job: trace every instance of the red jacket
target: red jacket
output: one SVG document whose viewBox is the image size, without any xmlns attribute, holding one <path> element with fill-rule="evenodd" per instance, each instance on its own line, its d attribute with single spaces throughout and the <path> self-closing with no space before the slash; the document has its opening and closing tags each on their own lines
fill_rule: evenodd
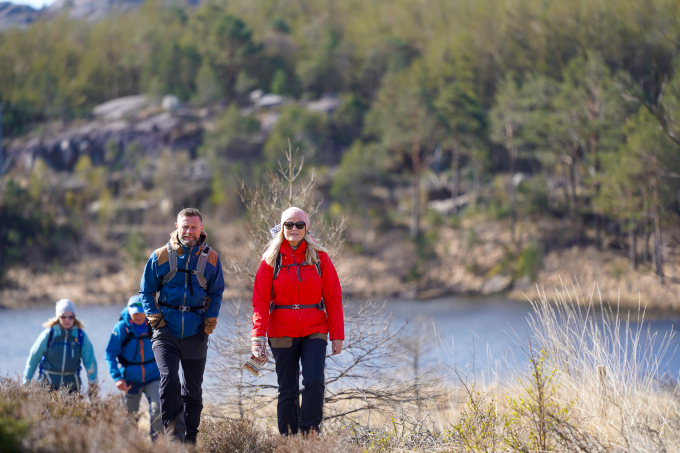
<svg viewBox="0 0 680 453">
<path fill-rule="evenodd" d="M 282 267 L 276 280 L 272 280 L 274 268 L 262 261 L 256 275 L 253 294 L 253 323 L 252 336 L 283 337 L 302 337 L 315 333 L 330 334 L 330 340 L 340 339 L 344 341 L 344 322 L 341 287 L 335 268 L 326 253 L 319 252 L 321 267 L 321 278 L 314 265 L 287 267 L 283 266 L 305 261 L 307 244 L 304 240 L 294 252 L 288 241 L 284 240 L 280 248 L 282 259 Z M 323 298 L 327 312 L 314 308 L 292 309 L 278 309 L 268 312 L 272 298 L 272 282 L 274 305 L 313 304 L 317 303 Z M 298 268 L 300 277 L 298 282 Z"/>
</svg>

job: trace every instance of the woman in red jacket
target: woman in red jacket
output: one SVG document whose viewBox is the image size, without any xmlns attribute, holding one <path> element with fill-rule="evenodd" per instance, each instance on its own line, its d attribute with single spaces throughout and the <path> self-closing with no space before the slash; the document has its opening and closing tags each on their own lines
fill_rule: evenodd
<svg viewBox="0 0 680 453">
<path fill-rule="evenodd" d="M 309 222 L 308 215 L 299 208 L 291 207 L 282 213 L 281 228 L 267 246 L 255 279 L 253 298 L 253 314 L 252 349 L 254 355 L 261 358 L 266 357 L 266 336 L 274 356 L 279 390 L 277 410 L 278 427 L 281 434 L 307 433 L 311 430 L 318 431 L 323 415 L 324 383 L 324 370 L 327 342 L 330 334 L 333 354 L 339 354 L 343 348 L 344 332 L 344 323 L 341 288 L 337 274 L 325 248 L 316 243 L 308 233 Z M 302 366 L 302 404 L 298 404 L 300 362 Z"/>
</svg>

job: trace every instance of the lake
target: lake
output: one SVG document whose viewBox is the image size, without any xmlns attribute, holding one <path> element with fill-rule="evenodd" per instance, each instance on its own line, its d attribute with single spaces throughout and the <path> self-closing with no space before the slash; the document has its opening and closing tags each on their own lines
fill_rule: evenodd
<svg viewBox="0 0 680 453">
<path fill-rule="evenodd" d="M 387 303 L 387 311 L 394 315 L 394 325 L 400 325 L 410 318 L 409 329 L 418 329 L 423 335 L 435 332 L 447 348 L 440 343 L 434 348 L 430 348 L 425 359 L 435 360 L 462 368 L 469 365 L 474 352 L 476 366 L 480 370 L 487 369 L 497 362 L 524 363 L 524 357 L 518 346 L 526 345 L 528 325 L 527 318 L 533 309 L 528 303 L 497 298 L 471 299 L 459 298 L 442 298 L 426 301 L 393 300 Z M 50 306 L 26 309 L 0 310 L 0 324 L 3 334 L 0 338 L 0 375 L 16 377 L 22 373 L 32 344 L 43 329 L 42 323 L 54 314 L 54 308 Z M 87 333 L 94 347 L 98 364 L 99 379 L 105 391 L 113 391 L 115 387 L 109 374 L 105 359 L 105 350 L 110 334 L 123 306 L 86 306 L 78 306 L 78 316 L 85 324 Z M 655 319 L 644 323 L 652 331 L 658 331 L 660 336 L 676 330 L 680 325 L 680 314 L 673 319 Z M 671 354 L 679 339 L 675 339 L 667 358 L 667 371 L 676 377 L 680 368 L 680 354 Z M 211 384 L 206 372 L 206 388 Z M 229 312 L 224 309 L 223 317 Z M 206 390 L 206 398 L 211 397 Z"/>
</svg>

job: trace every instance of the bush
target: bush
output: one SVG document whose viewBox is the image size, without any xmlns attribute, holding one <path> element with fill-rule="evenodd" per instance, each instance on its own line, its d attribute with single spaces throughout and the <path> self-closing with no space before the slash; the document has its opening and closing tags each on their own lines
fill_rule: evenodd
<svg viewBox="0 0 680 453">
<path fill-rule="evenodd" d="M 278 436 L 273 434 L 267 427 L 260 425 L 255 421 L 246 417 L 242 419 L 233 419 L 229 418 L 219 419 L 208 419 L 202 421 L 198 438 L 201 453 L 270 453 L 274 451 Z"/>
<path fill-rule="evenodd" d="M 148 440 L 148 433 L 140 432 L 122 404 L 118 395 L 113 395 L 102 398 L 94 397 L 90 400 L 80 394 L 69 394 L 65 391 L 51 391 L 37 383 L 22 386 L 18 381 L 6 378 L 0 378 L 0 452 L 14 452 L 89 453 L 93 452 L 112 453 L 173 453 L 181 451 L 179 447 L 168 444 L 162 436 L 154 445 Z"/>
<path fill-rule="evenodd" d="M 534 242 L 531 242 L 522 250 L 517 260 L 515 269 L 516 271 L 517 277 L 528 276 L 534 281 L 538 278 L 538 273 L 541 267 L 542 259 L 542 253 L 538 244 Z"/>
</svg>

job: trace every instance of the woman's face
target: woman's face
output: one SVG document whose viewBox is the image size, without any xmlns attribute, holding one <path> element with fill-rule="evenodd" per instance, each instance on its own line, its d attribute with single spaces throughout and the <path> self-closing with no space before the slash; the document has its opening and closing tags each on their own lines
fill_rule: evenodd
<svg viewBox="0 0 680 453">
<path fill-rule="evenodd" d="M 60 326 L 65 329 L 69 329 L 73 326 L 75 321 L 75 317 L 74 313 L 70 312 L 64 312 L 64 313 L 60 315 L 58 319 L 59 321 Z"/>
<path fill-rule="evenodd" d="M 306 227 L 301 219 L 294 217 L 289 219 L 284 222 L 283 227 L 284 238 L 290 242 L 291 246 L 296 247 L 300 244 L 304 237 L 306 231 Z M 297 228 L 302 224 L 300 229 Z"/>
</svg>

